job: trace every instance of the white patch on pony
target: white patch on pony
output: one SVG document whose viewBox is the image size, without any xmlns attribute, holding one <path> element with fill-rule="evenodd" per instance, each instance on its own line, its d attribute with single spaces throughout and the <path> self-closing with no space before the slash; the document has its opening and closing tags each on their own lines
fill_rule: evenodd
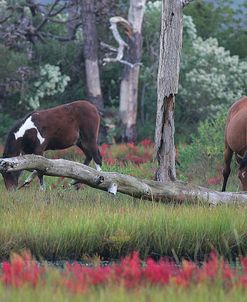
<svg viewBox="0 0 247 302">
<path fill-rule="evenodd" d="M 246 171 L 242 172 L 242 176 L 244 179 L 246 175 Z"/>
<path fill-rule="evenodd" d="M 21 137 L 23 137 L 26 131 L 32 129 L 36 129 L 37 133 L 37 137 L 39 140 L 41 145 L 45 140 L 41 135 L 38 129 L 35 125 L 32 120 L 32 116 L 29 116 L 24 123 L 19 129 L 18 131 L 14 133 L 15 137 L 16 140 Z"/>
<path fill-rule="evenodd" d="M 114 195 L 116 195 L 117 191 L 117 184 L 116 183 L 112 183 L 108 189 L 108 192 Z"/>
<path fill-rule="evenodd" d="M 101 166 L 95 163 L 96 170 L 98 171 L 102 171 Z"/>
</svg>

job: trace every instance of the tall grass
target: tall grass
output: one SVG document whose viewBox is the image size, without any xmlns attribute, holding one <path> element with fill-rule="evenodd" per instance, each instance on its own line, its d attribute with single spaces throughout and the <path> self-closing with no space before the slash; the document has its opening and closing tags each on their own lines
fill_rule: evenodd
<svg viewBox="0 0 247 302">
<path fill-rule="evenodd" d="M 33 302 L 33 301 L 40 302 L 46 301 L 57 302 L 92 302 L 97 301 L 106 302 L 110 301 L 121 302 L 137 302 L 135 301 L 146 302 L 150 301 L 155 302 L 165 301 L 174 302 L 180 301 L 201 302 L 206 302 L 210 301 L 215 302 L 245 302 L 247 297 L 246 290 L 239 288 L 226 291 L 222 288 L 215 287 L 211 285 L 205 286 L 206 285 L 188 289 L 179 289 L 175 287 L 159 288 L 149 287 L 134 291 L 127 291 L 122 288 L 104 288 L 96 290 L 84 295 L 76 294 L 78 295 L 72 295 L 64 290 L 62 289 L 55 289 L 52 287 L 44 287 L 33 289 L 28 288 L 14 289 L 7 289 L 0 286 L 0 300 L 6 302 L 14 302 L 18 301 Z"/>
<path fill-rule="evenodd" d="M 1 286 L 0 287 L 0 300 L 6 302 L 14 302 L 18 301 L 33 302 L 33 301 L 40 302 L 46 301 L 57 302 L 92 302 L 97 301 L 106 302 L 110 301 L 121 302 L 134 302 L 138 301 L 142 302 L 146 302 L 150 301 L 155 302 L 165 301 L 174 302 L 180 301 L 201 302 L 206 302 L 210 301 L 215 302 L 245 302 L 247 297 L 246 290 L 239 288 L 226 291 L 222 288 L 218 288 L 217 286 L 207 285 L 209 286 L 204 285 L 188 289 L 172 287 L 163 288 L 155 287 L 149 287 L 133 291 L 128 291 L 123 288 L 101 288 L 84 295 L 76 294 L 78 295 L 73 295 L 58 287 L 55 291 L 53 287 L 44 287 L 33 289 L 28 288 L 14 289 L 7 289 Z"/>
<path fill-rule="evenodd" d="M 187 257 L 191 259 L 200 259 L 206 254 L 215 249 L 220 253 L 230 258 L 240 254 L 247 255 L 247 244 L 246 240 L 247 226 L 247 206 L 223 206 L 212 208 L 200 204 L 196 206 L 184 205 L 175 206 L 139 200 L 119 194 L 115 197 L 99 191 L 89 188 L 77 192 L 72 190 L 62 191 L 57 190 L 42 192 L 31 188 L 23 191 L 8 193 L 2 189 L 0 193 L 0 258 L 6 258 L 14 250 L 29 249 L 37 258 L 56 259 L 80 259 L 87 255 L 92 256 L 97 255 L 107 258 L 114 258 L 126 255 L 135 250 L 139 250 L 143 258 L 148 255 L 157 256 L 170 256 L 175 258 Z"/>
<path fill-rule="evenodd" d="M 247 225 L 246 217 L 247 207 L 237 205 L 212 208 L 201 204 L 195 205 L 167 205 L 134 199 L 118 193 L 116 197 L 89 187 L 76 191 L 69 186 L 69 179 L 46 177 L 47 187 L 46 192 L 40 192 L 37 183 L 26 189 L 10 193 L 6 192 L 1 177 L 0 181 L 0 259 L 7 258 L 12 250 L 30 249 L 33 255 L 39 258 L 54 259 L 80 259 L 86 256 L 93 256 L 98 255 L 104 258 L 112 258 L 124 256 L 135 250 L 140 251 L 142 257 L 149 255 L 155 257 L 170 256 L 178 260 L 184 257 L 192 259 L 201 259 L 213 249 L 229 258 L 235 257 L 241 254 L 247 255 L 247 245 L 246 241 Z M 151 160 L 152 143 L 146 141 L 139 149 L 132 144 L 119 147 L 102 146 L 105 157 L 103 168 L 106 171 L 115 171 L 140 177 L 152 179 L 156 168 L 156 163 Z M 82 153 L 72 149 L 68 152 L 49 153 L 48 156 L 61 157 L 82 162 Z M 198 179 L 199 184 L 203 185 L 205 172 L 199 164 L 195 175 Z M 125 158 L 136 161 L 141 164 L 134 164 Z M 185 169 L 182 173 L 192 172 Z M 128 152 L 132 152 L 132 156 L 128 157 Z M 112 158 L 117 160 L 112 164 Z"/>
</svg>

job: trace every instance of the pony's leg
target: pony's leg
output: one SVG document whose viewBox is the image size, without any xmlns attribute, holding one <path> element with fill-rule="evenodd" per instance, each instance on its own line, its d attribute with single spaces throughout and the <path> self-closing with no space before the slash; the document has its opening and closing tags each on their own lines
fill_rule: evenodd
<svg viewBox="0 0 247 302">
<path fill-rule="evenodd" d="M 94 160 L 95 166 L 97 171 L 101 171 L 102 162 L 102 158 L 99 150 L 97 145 L 96 144 L 92 146 L 86 146 L 88 147 L 82 146 L 83 153 L 84 152 L 86 156 L 85 162 L 86 160 L 87 162 L 87 158 L 89 158 Z"/>
<path fill-rule="evenodd" d="M 38 179 L 39 177 L 40 188 L 41 190 L 45 190 L 46 188 L 46 183 L 44 181 L 44 176 L 42 172 L 41 171 L 37 171 Z"/>
<path fill-rule="evenodd" d="M 43 172 L 39 171 L 41 170 L 36 170 L 37 174 L 37 175 L 39 179 L 40 190 L 44 190 L 46 189 L 46 185 L 44 181 L 44 176 Z M 33 154 L 43 156 L 44 151 L 46 148 L 46 142 L 42 144 L 37 146 L 36 147 L 34 150 Z"/>
<path fill-rule="evenodd" d="M 227 144 L 226 144 L 224 152 L 224 167 L 222 172 L 224 180 L 223 181 L 222 192 L 224 192 L 226 188 L 227 181 L 231 171 L 230 167 L 232 158 L 233 152 Z"/>
<path fill-rule="evenodd" d="M 83 164 L 88 166 L 92 159 L 92 155 L 90 153 L 81 143 L 82 142 L 77 142 L 77 144 L 76 144 L 84 153 L 86 157 L 83 163 Z M 79 185 L 77 188 L 77 185 L 81 183 L 79 180 L 72 180 L 70 183 L 70 185 L 76 186 L 76 189 L 79 189 Z"/>
<path fill-rule="evenodd" d="M 102 162 L 102 157 L 98 148 L 97 146 L 96 148 L 94 148 L 92 153 L 96 168 L 97 171 L 101 171 L 102 169 L 101 170 Z"/>
</svg>

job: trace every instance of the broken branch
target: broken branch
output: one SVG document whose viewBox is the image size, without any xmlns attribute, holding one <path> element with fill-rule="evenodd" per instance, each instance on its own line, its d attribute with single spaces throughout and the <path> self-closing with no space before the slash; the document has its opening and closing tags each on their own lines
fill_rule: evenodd
<svg viewBox="0 0 247 302">
<path fill-rule="evenodd" d="M 0 159 L 0 172 L 6 172 L 24 170 L 31 170 L 33 169 L 41 171 L 46 175 L 55 176 L 62 176 L 78 180 L 83 183 L 95 188 L 115 194 L 119 192 L 138 198 L 146 199 L 151 201 L 174 202 L 180 203 L 187 202 L 196 202 L 199 200 L 211 205 L 228 204 L 236 202 L 247 203 L 247 194 L 231 192 L 219 192 L 191 184 L 178 181 L 170 182 L 160 182 L 149 180 L 141 180 L 135 177 L 114 172 L 106 172 L 98 171 L 92 168 L 79 163 L 61 159 L 52 160 L 41 156 L 33 155 L 25 155 L 17 157 Z"/>
<path fill-rule="evenodd" d="M 129 38 L 133 35 L 133 30 L 131 26 L 127 20 L 119 16 L 115 16 L 115 17 L 110 18 L 110 24 L 111 24 L 110 28 L 113 34 L 113 36 L 119 45 L 117 49 L 107 44 L 102 42 L 101 44 L 102 46 L 107 48 L 111 51 L 113 52 L 117 52 L 117 56 L 114 58 L 108 57 L 103 59 L 103 65 L 104 65 L 111 62 L 119 62 L 123 64 L 127 65 L 132 68 L 143 64 L 139 62 L 133 64 L 125 60 L 123 60 L 124 52 L 125 48 L 129 49 L 129 45 L 123 40 L 118 30 L 117 24 L 119 23 L 120 24 L 124 27 L 125 31 L 125 32 Z"/>
</svg>

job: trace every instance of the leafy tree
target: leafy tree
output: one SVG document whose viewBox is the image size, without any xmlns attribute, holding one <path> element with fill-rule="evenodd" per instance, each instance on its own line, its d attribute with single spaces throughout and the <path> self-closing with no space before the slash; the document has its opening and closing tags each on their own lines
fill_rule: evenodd
<svg viewBox="0 0 247 302">
<path fill-rule="evenodd" d="M 1 89 L 0 100 L 0 106 L 2 113 L 2 119 L 11 123 L 13 118 L 15 119 L 22 115 L 26 110 L 35 109 L 40 105 L 39 101 L 44 99 L 48 96 L 62 91 L 67 84 L 68 77 L 63 76 L 65 63 L 62 64 L 62 57 L 58 55 L 65 47 L 61 47 L 61 42 L 72 37 L 75 32 L 71 33 L 71 37 L 66 36 L 67 34 L 64 11 L 67 6 L 61 3 L 57 0 L 51 5 L 42 6 L 31 0 L 29 1 L 0 1 L 0 49 L 1 65 L 0 85 Z M 49 57 L 55 52 L 57 54 L 56 58 Z M 41 75 L 45 68 L 47 69 L 46 75 Z M 49 42 L 49 47 L 43 41 Z M 55 87 L 51 87 L 56 80 Z M 40 76 L 40 85 L 37 84 Z M 59 47 L 57 41 L 61 41 Z M 7 122 L 3 128 L 6 129 Z M 51 64 L 48 64 L 50 59 Z M 47 88 L 48 83 L 50 88 Z M 53 53 L 51 45 L 53 46 Z M 45 85 L 45 78 L 47 82 Z"/>
<path fill-rule="evenodd" d="M 189 134 L 198 122 L 216 114 L 220 110 L 224 108 L 228 108 L 233 101 L 239 98 L 247 93 L 247 80 L 246 76 L 247 70 L 247 61 L 241 61 L 238 56 L 231 56 L 230 52 L 219 46 L 216 38 L 209 38 L 205 40 L 198 36 L 191 17 L 188 16 L 184 18 L 185 24 L 185 33 L 188 37 L 182 54 L 181 67 L 180 88 L 178 96 L 177 109 L 177 130 L 184 131 L 186 125 Z"/>
<path fill-rule="evenodd" d="M 230 51 L 231 55 L 239 55 L 240 58 L 245 58 L 247 54 L 246 52 L 247 38 L 246 32 L 247 24 L 247 1 L 245 0 L 241 1 L 237 6 L 233 0 L 222 0 L 206 1 L 196 0 L 191 3 L 191 5 L 185 8 L 185 14 L 192 17 L 198 31 L 198 35 L 204 39 L 211 37 L 217 38 L 220 46 L 222 46 Z"/>
<path fill-rule="evenodd" d="M 190 141 L 190 133 L 195 132 L 199 122 L 213 115 L 223 107 L 227 107 L 237 98 L 247 93 L 246 88 L 246 61 L 241 59 L 237 56 L 231 56 L 230 52 L 219 46 L 218 40 L 214 38 L 202 39 L 198 34 L 197 29 L 191 17 L 184 15 L 184 21 L 183 44 L 180 77 L 180 87 L 178 92 L 175 113 L 176 139 Z M 142 126 L 138 128 L 144 131 L 139 133 L 144 136 L 148 129 L 153 129 L 156 106 L 154 106 L 156 99 L 156 79 L 158 56 L 157 48 L 158 50 L 159 29 L 160 25 L 159 18 L 161 6 L 161 1 L 149 2 L 147 4 L 144 21 L 144 65 L 141 70 L 141 87 L 144 91 L 141 98 L 141 114 L 142 120 L 138 121 Z"/>
</svg>

